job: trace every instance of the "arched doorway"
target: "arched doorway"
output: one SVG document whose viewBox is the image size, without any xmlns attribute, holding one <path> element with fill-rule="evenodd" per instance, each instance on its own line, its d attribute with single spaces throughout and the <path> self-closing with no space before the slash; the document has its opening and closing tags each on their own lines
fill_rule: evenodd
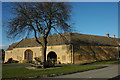
<svg viewBox="0 0 120 80">
<path fill-rule="evenodd" d="M 52 51 L 48 53 L 47 57 L 47 61 L 54 61 L 56 64 L 57 60 L 57 56 L 55 52 Z"/>
<path fill-rule="evenodd" d="M 29 49 L 25 51 L 24 55 L 24 59 L 28 62 L 32 62 L 33 56 L 33 51 Z"/>
</svg>

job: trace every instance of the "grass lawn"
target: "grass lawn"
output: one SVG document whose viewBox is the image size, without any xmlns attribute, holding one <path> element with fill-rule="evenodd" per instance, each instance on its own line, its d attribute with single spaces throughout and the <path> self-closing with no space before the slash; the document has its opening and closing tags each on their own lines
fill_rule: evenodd
<svg viewBox="0 0 120 80">
<path fill-rule="evenodd" d="M 105 60 L 107 61 L 102 61 L 90 63 L 91 64 L 111 64 L 120 63 L 120 60 Z"/>
<path fill-rule="evenodd" d="M 65 74 L 75 72 L 88 70 L 98 68 L 104 67 L 105 66 L 100 66 L 86 65 L 80 65 L 82 66 L 78 65 L 65 65 L 65 66 L 58 68 L 50 69 L 36 70 L 31 70 L 27 69 L 24 67 L 3 67 L 3 71 L 2 76 L 4 78 L 25 78 L 37 76 L 43 75 L 56 74 Z"/>
</svg>

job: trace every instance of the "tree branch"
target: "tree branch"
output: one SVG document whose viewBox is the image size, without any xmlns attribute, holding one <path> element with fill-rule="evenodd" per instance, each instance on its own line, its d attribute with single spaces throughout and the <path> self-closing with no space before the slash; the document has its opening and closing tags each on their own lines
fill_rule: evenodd
<svg viewBox="0 0 120 80">
<path fill-rule="evenodd" d="M 32 28 L 34 32 L 35 37 L 37 42 L 43 46 L 43 44 L 38 40 L 37 33 L 33 25 L 31 25 L 27 24 L 31 27 L 32 27 Z"/>
</svg>

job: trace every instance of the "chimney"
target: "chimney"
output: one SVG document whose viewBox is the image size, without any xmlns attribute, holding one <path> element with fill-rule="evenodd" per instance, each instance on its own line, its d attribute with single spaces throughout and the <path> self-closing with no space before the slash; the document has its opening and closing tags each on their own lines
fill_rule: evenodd
<svg viewBox="0 0 120 80">
<path fill-rule="evenodd" d="M 115 35 L 111 36 L 114 38 L 115 38 Z"/>
<path fill-rule="evenodd" d="M 106 33 L 106 37 L 109 37 L 109 33 Z"/>
</svg>

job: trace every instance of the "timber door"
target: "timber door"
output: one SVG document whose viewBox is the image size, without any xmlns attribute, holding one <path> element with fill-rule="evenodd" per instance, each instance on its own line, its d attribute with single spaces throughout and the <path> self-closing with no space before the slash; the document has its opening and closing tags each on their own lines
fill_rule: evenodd
<svg viewBox="0 0 120 80">
<path fill-rule="evenodd" d="M 32 50 L 26 50 L 24 54 L 24 59 L 28 62 L 32 62 L 33 57 L 33 53 Z"/>
</svg>

